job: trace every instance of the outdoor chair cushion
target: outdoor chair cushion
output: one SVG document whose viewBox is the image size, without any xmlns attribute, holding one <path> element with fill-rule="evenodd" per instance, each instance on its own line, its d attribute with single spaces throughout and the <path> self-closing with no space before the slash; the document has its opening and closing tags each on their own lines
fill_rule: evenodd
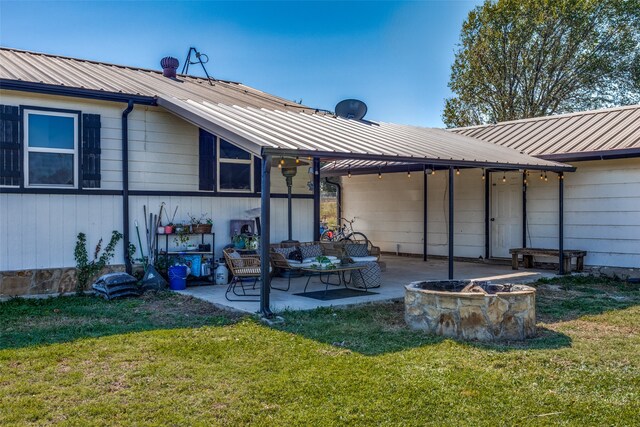
<svg viewBox="0 0 640 427">
<path fill-rule="evenodd" d="M 353 256 L 349 258 L 355 263 L 364 262 L 375 262 L 379 259 L 375 256 L 365 256 L 359 257 Z"/>
<path fill-rule="evenodd" d="M 234 251 L 232 252 L 228 252 L 228 254 L 229 258 L 233 259 L 237 259 L 241 260 L 242 258 L 242 257 L 239 252 Z M 242 262 L 234 262 L 234 265 L 237 267 L 241 267 L 245 264 Z"/>
<path fill-rule="evenodd" d="M 362 276 L 359 272 L 353 271 L 351 277 L 352 283 L 354 287 L 359 288 L 365 288 L 365 283 L 367 289 L 373 288 L 377 288 L 381 286 L 381 270 L 379 264 L 376 262 L 367 262 L 365 267 L 361 270 Z M 363 283 L 363 277 L 365 282 Z"/>
<path fill-rule="evenodd" d="M 309 258 L 313 258 L 321 256 L 323 256 L 322 247 L 318 244 L 313 244 L 311 245 L 304 245 L 300 246 L 300 251 L 301 249 L 302 256 L 304 259 Z"/>
<path fill-rule="evenodd" d="M 310 267 L 310 266 L 315 263 L 310 261 L 308 262 L 304 262 L 293 260 L 288 260 L 288 262 L 291 267 L 292 268 L 296 269 Z"/>
<path fill-rule="evenodd" d="M 366 244 L 358 244 L 350 243 L 345 245 L 345 249 L 346 255 L 352 258 L 355 257 L 364 257 L 369 256 L 368 245 Z"/>
<path fill-rule="evenodd" d="M 282 255 L 286 258 L 288 258 L 290 254 L 296 250 L 298 248 L 294 247 L 276 247 L 272 249 L 273 251 Z"/>
</svg>

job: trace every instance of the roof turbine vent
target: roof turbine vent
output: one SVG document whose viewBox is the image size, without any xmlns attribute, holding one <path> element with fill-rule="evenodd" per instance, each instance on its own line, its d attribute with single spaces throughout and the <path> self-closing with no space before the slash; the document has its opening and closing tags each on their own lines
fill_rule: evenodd
<svg viewBox="0 0 640 427">
<path fill-rule="evenodd" d="M 367 113 L 367 107 L 365 103 L 359 100 L 353 99 L 346 99 L 339 102 L 335 107 L 335 113 L 337 116 L 349 119 L 361 120 Z"/>
<path fill-rule="evenodd" d="M 173 57 L 164 57 L 160 62 L 161 66 L 163 70 L 163 76 L 170 78 L 176 78 L 176 71 L 179 65 L 179 60 Z"/>
</svg>

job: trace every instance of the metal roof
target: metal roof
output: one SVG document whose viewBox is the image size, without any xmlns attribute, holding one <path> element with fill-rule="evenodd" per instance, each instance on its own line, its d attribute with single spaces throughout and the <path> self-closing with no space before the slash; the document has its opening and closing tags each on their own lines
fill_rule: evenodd
<svg viewBox="0 0 640 427">
<path fill-rule="evenodd" d="M 8 87 L 8 83 L 12 81 L 90 90 L 101 92 L 150 97 L 156 98 L 159 94 L 187 99 L 204 100 L 217 103 L 259 107 L 266 107 L 275 109 L 314 110 L 285 99 L 271 95 L 239 83 L 214 79 L 211 86 L 206 78 L 178 74 L 176 79 L 165 78 L 161 71 L 125 66 L 7 48 L 0 48 L 0 87 Z"/>
<path fill-rule="evenodd" d="M 531 155 L 547 158 L 567 159 L 580 158 L 579 154 L 624 151 L 629 152 L 636 151 L 640 156 L 640 105 L 605 109 L 496 123 L 498 124 L 449 129 L 454 133 L 473 137 L 499 145 L 515 149 Z"/>
<path fill-rule="evenodd" d="M 341 159 L 352 159 L 418 163 L 441 165 L 477 166 L 558 170 L 572 170 L 570 166 L 529 156 L 508 148 L 438 129 L 393 124 L 383 122 L 375 123 L 346 119 L 329 114 L 316 114 L 211 103 L 207 101 L 200 102 L 190 99 L 167 98 L 159 95 L 158 104 L 189 121 L 214 133 L 258 155 L 265 153 L 287 156 L 303 155 L 318 156 L 324 160 Z"/>
<path fill-rule="evenodd" d="M 236 83 L 216 80 L 212 87 L 206 79 L 182 75 L 175 79 L 166 78 L 158 71 L 3 48 L 0 51 L 0 87 L 16 87 L 17 82 L 26 82 L 34 86 L 42 85 L 150 97 L 160 106 L 187 120 L 228 140 L 257 155 L 270 154 L 283 156 L 312 155 L 327 159 L 353 159 L 419 163 L 481 167 L 574 170 L 571 166 L 532 157 L 515 150 L 445 130 L 387 123 L 377 123 L 344 119 Z"/>
</svg>

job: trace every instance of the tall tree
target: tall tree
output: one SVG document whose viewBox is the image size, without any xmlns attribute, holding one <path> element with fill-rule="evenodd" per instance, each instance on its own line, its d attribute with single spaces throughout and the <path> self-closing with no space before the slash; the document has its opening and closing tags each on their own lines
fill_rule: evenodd
<svg viewBox="0 0 640 427">
<path fill-rule="evenodd" d="M 640 102 L 640 0 L 489 0 L 471 11 L 462 28 L 459 49 L 456 53 L 449 85 L 455 96 L 446 100 L 443 121 L 449 127 L 465 126 L 532 117 Z"/>
</svg>

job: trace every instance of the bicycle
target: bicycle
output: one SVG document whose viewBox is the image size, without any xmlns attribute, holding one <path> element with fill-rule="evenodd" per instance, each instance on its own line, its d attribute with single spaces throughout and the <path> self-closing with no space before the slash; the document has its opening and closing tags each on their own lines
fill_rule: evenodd
<svg viewBox="0 0 640 427">
<path fill-rule="evenodd" d="M 369 241 L 364 233 L 354 231 L 353 224 L 356 218 L 350 221 L 345 218 L 341 218 L 343 225 L 336 230 L 327 229 L 321 235 L 320 240 L 323 241 L 335 242 L 342 241 L 349 241 L 355 243 L 368 245 Z"/>
</svg>

